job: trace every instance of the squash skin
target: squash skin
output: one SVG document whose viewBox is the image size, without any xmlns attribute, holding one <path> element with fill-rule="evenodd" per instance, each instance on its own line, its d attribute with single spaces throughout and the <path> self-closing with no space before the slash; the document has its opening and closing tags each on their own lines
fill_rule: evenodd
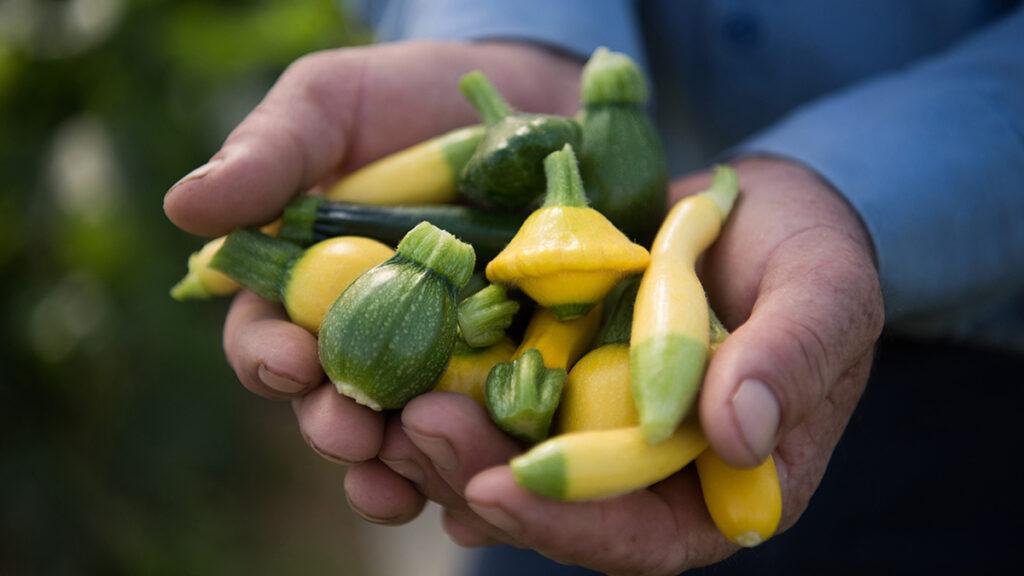
<svg viewBox="0 0 1024 576">
<path fill-rule="evenodd" d="M 400 408 L 410 399 L 431 389 L 445 369 L 458 337 L 456 301 L 459 289 L 470 279 L 475 259 L 472 247 L 424 221 L 404 237 L 395 256 L 361 276 L 335 301 L 320 327 L 319 352 L 323 368 L 340 393 L 375 410 Z"/>
<path fill-rule="evenodd" d="M 697 458 L 696 465 L 705 503 L 716 526 L 727 539 L 743 547 L 754 547 L 771 537 L 776 531 L 781 518 L 782 506 L 781 488 L 774 459 L 771 455 L 754 469 L 740 469 L 730 466 L 723 461 L 709 448 Z"/>
<path fill-rule="evenodd" d="M 602 499 L 624 494 L 650 485 L 667 478 L 693 461 L 708 445 L 696 419 L 690 419 L 677 428 L 665 442 L 654 446 L 647 444 L 639 427 L 634 427 L 576 432 L 555 436 L 510 461 L 510 467 L 517 484 L 536 493 L 558 500 L 579 501 Z"/>
<path fill-rule="evenodd" d="M 675 205 L 661 226 L 651 250 L 651 262 L 643 277 L 636 301 L 631 336 L 631 373 L 634 399 L 645 436 L 650 443 L 655 444 L 666 439 L 691 410 L 701 386 L 710 351 L 710 319 L 705 292 L 695 271 L 696 259 L 717 237 L 738 195 L 738 182 L 734 171 L 726 167 L 718 167 L 711 187 L 704 192 L 685 198 Z"/>
<path fill-rule="evenodd" d="M 521 343 L 512 358 L 518 358 L 530 349 L 538 349 L 544 360 L 544 365 L 550 368 L 561 368 L 568 371 L 589 348 L 599 328 L 603 310 L 603 304 L 599 304 L 582 317 L 565 322 L 559 321 L 551 310 L 543 308 L 536 309 L 527 327 Z"/>
<path fill-rule="evenodd" d="M 327 375 L 341 393 L 375 410 L 400 408 L 410 399 L 431 389 L 446 367 L 457 337 L 456 293 L 452 285 L 435 273 L 399 255 L 357 279 L 333 305 L 321 325 L 319 340 L 320 359 Z"/>
<path fill-rule="evenodd" d="M 632 242 L 603 215 L 588 206 L 575 154 L 571 146 L 567 145 L 561 150 L 550 154 L 544 161 L 546 177 L 546 194 L 544 204 L 530 215 L 505 249 L 486 266 L 488 280 L 516 285 L 541 305 L 551 309 L 559 320 L 567 320 L 581 316 L 604 297 L 623 277 L 643 271 L 647 266 L 651 257 L 646 249 Z"/>
<path fill-rule="evenodd" d="M 196 300 L 202 300 L 234 294 L 242 287 L 230 277 L 211 266 L 213 258 L 223 245 L 227 237 L 223 236 L 208 241 L 202 248 L 189 256 L 187 264 L 188 269 L 187 273 L 170 291 L 171 297 L 177 301 Z M 278 235 L 281 224 L 280 219 L 259 228 L 262 233 L 272 236 Z"/>
<path fill-rule="evenodd" d="M 645 111 L 637 106 L 625 105 L 604 105 L 586 108 L 582 116 L 582 144 L 580 156 L 580 167 L 592 207 L 606 216 L 618 228 L 629 237 L 646 245 L 652 239 L 665 212 L 668 183 L 668 168 L 660 140 Z"/>
<path fill-rule="evenodd" d="M 362 274 L 393 256 L 395 251 L 378 241 L 367 238 L 354 236 L 340 236 L 319 242 L 308 248 L 292 265 L 289 271 L 287 283 L 282 292 L 282 301 L 291 320 L 315 335 L 332 303 Z"/>
<path fill-rule="evenodd" d="M 633 403 L 630 379 L 628 344 L 619 343 L 603 345 L 589 352 L 574 365 L 567 378 L 557 419 L 558 431 L 562 433 L 632 427 L 639 425 L 639 418 Z"/>
<path fill-rule="evenodd" d="M 545 183 L 544 158 L 568 144 L 578 149 L 581 141 L 581 130 L 575 119 L 551 115 L 517 113 L 508 104 L 497 90 L 479 70 L 463 75 L 459 83 L 460 90 L 479 113 L 487 128 L 484 137 L 463 169 L 459 184 L 460 193 L 475 203 L 485 206 L 512 209 L 525 209 L 544 191 Z"/>
<path fill-rule="evenodd" d="M 509 338 L 504 339 L 487 348 L 471 348 L 463 344 L 456 344 L 447 367 L 435 386 L 434 391 L 460 393 L 473 399 L 482 407 L 486 408 L 485 387 L 488 375 L 495 365 L 511 361 L 516 346 Z"/>
<path fill-rule="evenodd" d="M 545 179 L 543 165 L 544 158 L 552 152 L 559 150 L 567 143 L 579 148 L 581 140 L 581 129 L 573 119 L 542 115 L 517 115 L 507 117 L 489 128 L 473 156 L 466 165 L 461 178 L 460 189 L 464 196 L 479 205 L 509 209 L 525 209 L 543 192 Z"/>
<path fill-rule="evenodd" d="M 582 128 L 582 148 L 580 152 L 580 166 L 592 206 L 601 212 L 628 236 L 646 245 L 650 242 L 665 211 L 669 177 L 667 161 L 659 136 L 646 111 L 649 94 L 647 81 L 639 67 L 626 54 L 611 52 L 602 47 L 597 49 L 585 65 L 581 79 L 581 100 L 584 105 L 579 117 Z"/>
<path fill-rule="evenodd" d="M 381 206 L 336 202 L 317 197 L 305 197 L 293 201 L 284 211 L 280 238 L 304 245 L 331 237 L 353 235 L 369 237 L 393 246 L 407 233 L 422 221 L 426 221 L 453 234 L 463 241 L 472 245 L 481 263 L 488 261 L 500 252 L 514 236 L 524 220 L 526 215 L 511 212 L 497 213 L 459 205 L 419 205 Z"/>
<path fill-rule="evenodd" d="M 481 124 L 456 129 L 383 157 L 349 174 L 328 189 L 323 196 L 329 200 L 378 205 L 423 204 L 443 204 L 456 200 L 457 183 L 462 170 L 483 137 L 485 130 Z"/>
<path fill-rule="evenodd" d="M 171 296 L 176 300 L 181 301 L 196 299 L 208 299 L 213 297 L 230 295 L 240 289 L 239 284 L 225 274 L 210 267 L 210 263 L 213 257 L 223 244 L 226 238 L 222 236 L 209 241 L 199 250 L 190 255 L 187 262 L 188 272 L 170 291 Z"/>
</svg>

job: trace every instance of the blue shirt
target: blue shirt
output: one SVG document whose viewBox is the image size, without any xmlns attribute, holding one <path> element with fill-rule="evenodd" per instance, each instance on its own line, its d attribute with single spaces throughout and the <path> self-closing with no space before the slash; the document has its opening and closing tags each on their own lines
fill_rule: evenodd
<svg viewBox="0 0 1024 576">
<path fill-rule="evenodd" d="M 898 330 L 1024 350 L 1024 10 L 1018 2 L 990 0 L 686 0 L 395 0 L 368 3 L 380 39 L 517 39 L 545 44 L 585 58 L 599 45 L 631 54 L 649 70 L 656 92 L 655 114 L 677 175 L 717 159 L 749 153 L 772 154 L 801 162 L 829 181 L 858 212 L 875 245 L 889 322 Z"/>
</svg>

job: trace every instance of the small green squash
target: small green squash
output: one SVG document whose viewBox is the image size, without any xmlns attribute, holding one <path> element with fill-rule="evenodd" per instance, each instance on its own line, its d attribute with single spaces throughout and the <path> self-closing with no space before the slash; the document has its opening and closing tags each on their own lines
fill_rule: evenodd
<svg viewBox="0 0 1024 576">
<path fill-rule="evenodd" d="M 628 56 L 599 48 L 584 67 L 581 83 L 582 109 L 580 116 L 582 128 L 582 148 L 580 154 L 580 167 L 591 206 L 601 212 L 628 236 L 646 245 L 650 242 L 665 212 L 668 181 L 667 161 L 658 135 L 645 109 L 648 99 L 647 83 L 641 71 Z"/>
<path fill-rule="evenodd" d="M 486 77 L 478 70 L 461 77 L 460 89 L 481 115 L 487 128 L 483 139 L 464 168 L 460 182 L 460 193 L 479 205 L 512 209 L 525 209 L 545 190 L 544 158 L 568 144 L 578 148 L 580 144 L 580 127 L 574 119 L 550 115 L 515 113 Z"/>
<path fill-rule="evenodd" d="M 399 244 L 395 256 L 359 277 L 334 303 L 321 325 L 319 337 L 319 356 L 325 371 L 340 393 L 375 410 L 400 408 L 412 398 L 431 389 L 444 371 L 458 337 L 457 296 L 472 274 L 475 258 L 472 247 L 433 225 L 423 222 L 411 230 Z"/>
</svg>

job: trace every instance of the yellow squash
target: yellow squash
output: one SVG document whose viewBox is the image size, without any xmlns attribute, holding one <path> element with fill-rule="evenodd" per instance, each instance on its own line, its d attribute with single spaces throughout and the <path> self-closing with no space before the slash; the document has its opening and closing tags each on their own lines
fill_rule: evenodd
<svg viewBox="0 0 1024 576">
<path fill-rule="evenodd" d="M 390 258 L 395 253 L 391 248 L 377 241 L 368 238 L 352 236 L 344 236 L 325 240 L 313 245 L 293 264 L 282 299 L 290 319 L 297 324 L 316 334 L 327 311 L 342 292 L 357 278 L 368 270 Z"/>
<path fill-rule="evenodd" d="M 698 256 L 715 240 L 737 197 L 738 185 L 735 173 L 727 167 L 717 167 L 713 184 L 709 190 L 683 199 L 672 208 L 662 225 L 652 247 L 651 263 L 644 275 L 638 294 L 633 321 L 630 352 L 633 394 L 645 438 L 652 444 L 665 441 L 690 411 L 702 381 L 709 354 L 709 316 L 706 296 L 694 268 Z"/>
<path fill-rule="evenodd" d="M 179 301 L 192 300 L 201 300 L 234 294 L 240 288 L 239 284 L 226 275 L 210 267 L 210 261 L 223 244 L 226 237 L 219 237 L 209 241 L 199 250 L 190 255 L 187 264 L 187 274 L 169 291 L 172 298 Z M 270 235 L 276 235 L 280 227 L 280 219 L 262 227 L 261 232 Z"/>
<path fill-rule="evenodd" d="M 632 397 L 629 364 L 629 335 L 634 305 L 640 278 L 635 276 L 623 281 L 609 294 L 604 303 L 605 312 L 602 326 L 595 343 L 595 347 L 576 363 L 568 374 L 558 415 L 558 429 L 563 433 L 590 430 L 601 430 L 637 426 L 639 422 Z"/>
<path fill-rule="evenodd" d="M 509 244 L 485 269 L 490 281 L 516 285 L 543 306 L 552 309 L 557 318 L 564 320 L 582 316 L 598 302 L 624 277 L 645 270 L 649 260 L 647 249 L 632 242 L 598 211 L 588 207 L 575 156 L 570 145 L 546 158 L 547 193 L 543 207 L 532 213 Z"/>
<path fill-rule="evenodd" d="M 384 157 L 349 174 L 326 191 L 324 195 L 329 200 L 378 205 L 423 204 L 440 204 L 455 201 L 457 184 L 460 173 L 483 137 L 485 129 L 481 124 L 455 130 Z"/>
<path fill-rule="evenodd" d="M 781 489 L 774 460 L 771 455 L 757 467 L 750 469 L 738 469 L 726 464 L 709 448 L 697 458 L 696 464 L 705 503 L 715 524 L 721 533 L 732 542 L 744 547 L 754 547 L 774 535 L 781 517 L 782 505 Z"/>
<path fill-rule="evenodd" d="M 513 475 L 518 484 L 534 492 L 557 500 L 570 501 L 602 499 L 626 493 L 648 486 L 666 478 L 693 461 L 708 446 L 696 418 L 685 421 L 665 442 L 653 446 L 647 443 L 639 427 L 577 432 L 558 435 L 536 446 L 528 452 L 513 459 L 510 463 Z"/>
<path fill-rule="evenodd" d="M 180 301 L 195 299 L 205 299 L 233 294 L 240 288 L 239 284 L 226 275 L 209 267 L 210 261 L 223 244 L 226 237 L 219 237 L 206 243 L 202 248 L 189 256 L 187 265 L 188 273 L 169 291 L 173 299 Z"/>
<path fill-rule="evenodd" d="M 494 366 L 511 360 L 516 349 L 515 344 L 507 337 L 495 344 L 486 348 L 472 348 L 466 345 L 457 345 L 446 369 L 433 390 L 461 393 L 473 399 L 481 406 L 485 406 L 484 389 L 488 375 Z"/>
<path fill-rule="evenodd" d="M 297 245 L 248 229 L 241 229 L 231 233 L 209 263 L 211 267 L 229 276 L 243 286 L 268 300 L 282 302 L 291 320 L 314 334 L 318 333 L 320 325 L 328 310 L 343 291 L 362 274 L 393 256 L 394 252 L 390 247 L 371 239 L 352 236 L 344 236 L 324 240 L 304 250 Z"/>
<path fill-rule="evenodd" d="M 599 305 L 593 308 L 584 316 L 565 322 L 559 321 L 551 310 L 542 308 L 536 310 L 528 325 L 522 341 L 512 358 L 518 358 L 530 349 L 536 349 L 541 353 L 546 367 L 569 370 L 588 349 L 600 325 L 603 306 Z"/>
<path fill-rule="evenodd" d="M 781 518 L 782 506 L 781 488 L 774 460 L 771 455 L 754 469 L 741 469 L 730 466 L 719 458 L 709 447 L 697 458 L 696 465 L 704 500 L 713 521 L 721 533 L 732 542 L 744 547 L 754 547 L 774 535 Z M 711 350 L 713 354 L 730 334 L 709 306 Z"/>
<path fill-rule="evenodd" d="M 591 351 L 578 361 L 568 375 L 558 416 L 558 430 L 563 433 L 637 426 L 639 421 L 632 399 L 632 393 L 630 389 L 629 352 L 628 344 L 608 344 Z"/>
</svg>

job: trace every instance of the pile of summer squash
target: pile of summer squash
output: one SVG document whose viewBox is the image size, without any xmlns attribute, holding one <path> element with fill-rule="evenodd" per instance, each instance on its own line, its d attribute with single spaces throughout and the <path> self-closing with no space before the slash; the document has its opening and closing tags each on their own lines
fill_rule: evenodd
<svg viewBox="0 0 1024 576">
<path fill-rule="evenodd" d="M 242 287 L 283 305 L 292 321 L 318 336 L 320 363 L 339 392 L 375 410 L 399 409 L 415 396 L 433 390 L 463 393 L 485 407 L 496 425 L 532 448 L 510 462 L 519 484 L 549 498 L 571 501 L 604 498 L 644 488 L 695 462 L 709 512 L 724 536 L 741 545 L 752 547 L 775 533 L 781 512 L 781 495 L 773 459 L 747 471 L 729 467 L 710 450 L 692 410 L 710 356 L 728 334 L 710 309 L 694 268 L 697 257 L 715 240 L 738 195 L 737 177 L 728 167 L 717 167 L 711 187 L 664 212 L 668 178 L 663 150 L 646 111 L 648 88 L 640 69 L 626 56 L 599 48 L 584 67 L 581 83 L 582 108 L 575 118 L 523 113 L 512 109 L 481 72 L 471 72 L 460 79 L 460 90 L 479 113 L 483 124 L 452 131 L 381 159 L 347 176 L 321 196 L 297 198 L 277 222 L 262 229 L 239 230 L 211 242 L 190 257 L 188 274 L 170 293 L 179 300 L 227 295 Z"/>
</svg>

